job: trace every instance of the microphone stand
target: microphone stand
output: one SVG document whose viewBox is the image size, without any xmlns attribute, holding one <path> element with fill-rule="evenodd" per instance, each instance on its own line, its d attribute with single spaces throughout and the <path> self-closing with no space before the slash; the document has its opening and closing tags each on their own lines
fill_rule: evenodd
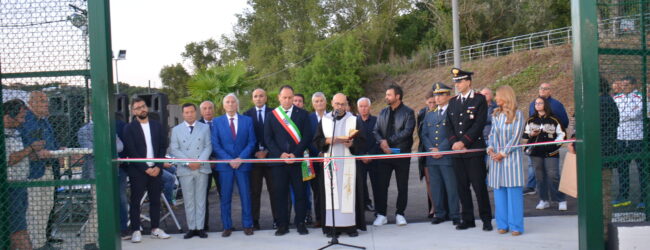
<svg viewBox="0 0 650 250">
<path fill-rule="evenodd" d="M 329 180 L 330 178 L 331 201 L 331 205 L 332 225 L 331 229 L 332 239 L 327 245 L 318 250 L 322 250 L 335 245 L 347 246 L 348 247 L 362 249 L 367 249 L 364 247 L 341 243 L 339 242 L 336 230 L 335 218 L 334 195 L 334 191 L 335 193 L 333 182 L 333 156 L 332 156 L 335 137 L 336 126 L 336 122 L 338 117 L 338 111 L 332 111 L 333 123 L 333 129 L 330 147 L 329 150 L 329 158 L 330 158 L 328 170 L 330 175 Z M 325 219 L 324 225 L 326 228 L 326 218 Z"/>
</svg>

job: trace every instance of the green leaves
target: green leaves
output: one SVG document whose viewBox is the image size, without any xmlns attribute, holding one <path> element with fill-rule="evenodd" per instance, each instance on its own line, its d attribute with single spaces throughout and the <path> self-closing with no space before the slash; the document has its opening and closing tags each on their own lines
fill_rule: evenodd
<svg viewBox="0 0 650 250">
<path fill-rule="evenodd" d="M 223 113 L 222 102 L 224 96 L 230 93 L 235 93 L 238 97 L 242 95 L 246 95 L 245 99 L 240 97 L 240 109 L 244 107 L 243 103 L 249 99 L 247 94 L 251 84 L 249 79 L 246 65 L 242 61 L 222 66 L 214 66 L 196 73 L 188 82 L 188 90 L 189 96 L 180 99 L 181 102 L 187 102 L 199 104 L 203 101 L 209 100 L 215 103 L 215 112 L 219 114 Z"/>
</svg>

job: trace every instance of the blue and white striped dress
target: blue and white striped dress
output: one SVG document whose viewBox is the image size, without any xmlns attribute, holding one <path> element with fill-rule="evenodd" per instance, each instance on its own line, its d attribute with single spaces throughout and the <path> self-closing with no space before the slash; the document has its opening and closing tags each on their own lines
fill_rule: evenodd
<svg viewBox="0 0 650 250">
<path fill-rule="evenodd" d="M 522 136 L 525 121 L 521 111 L 517 110 L 515 120 L 510 124 L 506 124 L 507 116 L 503 113 L 499 114 L 493 118 L 488 143 L 488 148 L 493 148 L 495 153 L 503 153 L 507 156 L 497 163 L 491 159 L 488 160 L 489 165 L 488 176 L 488 185 L 495 189 L 503 187 L 520 187 L 524 186 L 523 158 L 523 148 L 513 148 L 510 146 L 518 145 Z"/>
</svg>

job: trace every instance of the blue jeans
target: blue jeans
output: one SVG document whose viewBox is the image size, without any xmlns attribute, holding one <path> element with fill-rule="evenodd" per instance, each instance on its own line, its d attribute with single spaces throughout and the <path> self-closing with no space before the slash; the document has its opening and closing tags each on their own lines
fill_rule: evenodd
<svg viewBox="0 0 650 250">
<path fill-rule="evenodd" d="M 539 179 L 537 191 L 540 199 L 544 201 L 548 201 L 550 200 L 560 202 L 566 201 L 565 198 L 565 194 L 559 191 L 560 174 L 559 163 L 559 157 L 542 157 L 532 156 L 531 159 L 535 167 L 536 175 Z"/>
<path fill-rule="evenodd" d="M 163 193 L 165 197 L 170 204 L 171 206 L 173 190 L 175 185 L 175 178 L 176 180 L 175 173 L 175 167 L 169 167 L 171 168 L 163 169 L 162 173 Z"/>
<path fill-rule="evenodd" d="M 120 224 L 120 230 L 125 231 L 129 228 L 127 227 L 128 221 L 128 201 L 126 193 L 127 185 L 127 181 L 128 173 L 123 167 L 119 167 L 118 170 L 119 192 L 119 198 L 120 202 L 119 206 Z"/>
<path fill-rule="evenodd" d="M 533 161 L 531 156 L 528 156 L 529 161 L 528 162 L 528 175 L 526 188 L 535 189 L 537 185 L 535 172 L 535 168 L 533 165 Z"/>
</svg>

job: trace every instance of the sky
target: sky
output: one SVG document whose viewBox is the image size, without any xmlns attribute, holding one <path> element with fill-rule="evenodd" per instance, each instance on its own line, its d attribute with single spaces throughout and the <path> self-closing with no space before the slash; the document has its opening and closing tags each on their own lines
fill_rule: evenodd
<svg viewBox="0 0 650 250">
<path fill-rule="evenodd" d="M 242 13 L 248 6 L 245 0 L 185 0 L 181 1 L 165 0 L 111 0 L 110 5 L 112 46 L 115 56 L 122 49 L 127 50 L 126 59 L 118 62 L 118 81 L 140 86 L 147 86 L 149 79 L 152 87 L 161 87 L 161 81 L 158 75 L 162 67 L 180 62 L 187 66 L 190 62 L 183 62 L 181 55 L 186 44 L 205 40 L 212 38 L 219 39 L 222 34 L 230 35 L 236 20 L 235 14 Z"/>
</svg>

